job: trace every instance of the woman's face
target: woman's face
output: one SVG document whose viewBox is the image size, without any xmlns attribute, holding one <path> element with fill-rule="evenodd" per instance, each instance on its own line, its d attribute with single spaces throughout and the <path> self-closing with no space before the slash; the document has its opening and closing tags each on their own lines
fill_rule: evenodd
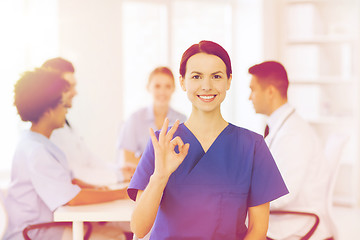
<svg viewBox="0 0 360 240">
<path fill-rule="evenodd" d="M 226 95 L 226 91 L 230 88 L 231 82 L 231 74 L 229 79 L 226 73 L 226 66 L 222 59 L 214 55 L 203 53 L 198 53 L 189 58 L 187 62 L 185 77 L 180 77 L 180 83 L 183 90 L 187 92 L 187 96 L 192 103 L 193 107 L 199 110 L 207 112 L 218 110 Z"/>
<path fill-rule="evenodd" d="M 161 106 L 168 106 L 170 102 L 172 94 L 173 94 L 174 90 L 174 81 L 169 75 L 161 73 L 157 73 L 152 76 L 149 83 L 148 88 L 149 91 L 152 95 L 154 103 L 154 105 Z"/>
</svg>

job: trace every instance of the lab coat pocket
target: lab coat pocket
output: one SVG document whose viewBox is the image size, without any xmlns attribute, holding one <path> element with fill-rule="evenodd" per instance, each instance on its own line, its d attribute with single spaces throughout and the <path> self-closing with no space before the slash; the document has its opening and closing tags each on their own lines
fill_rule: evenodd
<svg viewBox="0 0 360 240">
<path fill-rule="evenodd" d="M 247 229 L 245 225 L 245 220 L 247 212 L 247 194 L 243 193 L 228 192 L 220 194 L 219 211 L 217 226 L 214 239 L 243 239 L 246 233 Z"/>
</svg>

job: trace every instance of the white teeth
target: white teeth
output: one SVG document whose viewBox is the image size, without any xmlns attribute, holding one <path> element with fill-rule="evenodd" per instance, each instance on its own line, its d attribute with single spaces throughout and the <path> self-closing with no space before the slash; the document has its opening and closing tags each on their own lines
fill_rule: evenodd
<svg viewBox="0 0 360 240">
<path fill-rule="evenodd" d="M 206 100 L 213 99 L 215 96 L 214 95 L 210 96 L 205 96 L 199 95 L 199 97 Z"/>
</svg>

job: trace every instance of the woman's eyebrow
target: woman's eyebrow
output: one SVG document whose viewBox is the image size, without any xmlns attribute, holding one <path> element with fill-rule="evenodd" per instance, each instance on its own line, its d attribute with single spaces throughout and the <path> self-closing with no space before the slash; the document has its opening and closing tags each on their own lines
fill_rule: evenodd
<svg viewBox="0 0 360 240">
<path fill-rule="evenodd" d="M 198 74 L 202 75 L 202 73 L 201 72 L 193 71 L 192 70 L 191 74 Z"/>
<path fill-rule="evenodd" d="M 224 74 L 222 71 L 218 71 L 213 73 L 212 74 L 212 75 L 219 74 L 219 73 Z"/>
</svg>

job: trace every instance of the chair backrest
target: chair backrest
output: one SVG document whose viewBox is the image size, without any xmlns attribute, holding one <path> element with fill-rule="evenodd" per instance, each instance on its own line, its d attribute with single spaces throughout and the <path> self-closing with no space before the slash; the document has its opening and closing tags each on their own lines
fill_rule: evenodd
<svg viewBox="0 0 360 240">
<path fill-rule="evenodd" d="M 6 210 L 3 203 L 4 198 L 4 194 L 0 189 L 0 239 L 2 239 L 4 235 L 7 228 L 8 220 Z"/>
<path fill-rule="evenodd" d="M 328 138 L 324 148 L 324 152 L 327 168 L 327 179 L 328 183 L 327 192 L 327 210 L 329 217 L 329 222 L 332 226 L 331 227 L 333 234 L 334 239 L 337 239 L 337 232 L 332 211 L 333 207 L 333 197 L 336 181 L 340 166 L 340 162 L 343 148 L 349 137 L 345 135 L 337 134 L 331 134 Z"/>
</svg>

